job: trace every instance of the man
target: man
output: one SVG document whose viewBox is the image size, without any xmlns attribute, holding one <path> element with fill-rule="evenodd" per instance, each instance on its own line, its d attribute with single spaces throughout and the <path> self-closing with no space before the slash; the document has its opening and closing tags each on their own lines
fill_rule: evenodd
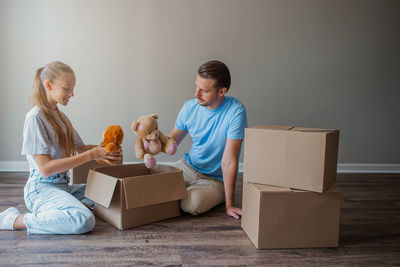
<svg viewBox="0 0 400 267">
<path fill-rule="evenodd" d="M 225 201 L 227 214 L 238 220 L 242 214 L 241 209 L 234 206 L 235 186 L 241 144 L 244 138 L 244 130 L 247 125 L 246 109 L 240 101 L 233 97 L 225 96 L 230 86 L 231 81 L 229 69 L 223 62 L 213 60 L 205 63 L 199 67 L 195 83 L 196 87 L 195 98 L 185 102 L 179 113 L 173 129 L 169 134 L 179 144 L 188 132 L 192 139 L 192 146 L 190 151 L 184 155 L 182 159 L 173 165 L 183 170 L 184 177 L 187 188 L 187 198 L 181 201 L 181 207 L 183 211 L 196 215 L 207 211 Z"/>
</svg>

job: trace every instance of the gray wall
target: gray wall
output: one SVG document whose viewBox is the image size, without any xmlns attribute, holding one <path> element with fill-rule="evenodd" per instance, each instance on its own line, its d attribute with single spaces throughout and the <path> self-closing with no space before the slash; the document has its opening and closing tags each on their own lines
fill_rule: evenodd
<svg viewBox="0 0 400 267">
<path fill-rule="evenodd" d="M 399 129 L 400 41 L 399 35 L 400 1 L 368 0 L 346 0 L 200 1 L 60 1 L 0 0 L 0 148 L 0 161 L 22 161 L 26 159 L 20 155 L 24 117 L 29 108 L 29 98 L 34 70 L 52 60 L 60 60 L 72 66 L 77 76 L 75 96 L 67 107 L 61 109 L 68 115 L 86 143 L 101 143 L 101 132 L 110 124 L 122 124 L 126 135 L 123 145 L 125 160 L 134 161 L 133 144 L 134 136 L 129 127 L 132 121 L 143 114 L 158 113 L 160 127 L 166 134 L 171 129 L 177 114 L 184 101 L 193 97 L 195 72 L 199 65 L 210 58 L 224 61 L 231 69 L 233 81 L 229 94 L 239 98 L 247 107 L 249 125 L 262 124 L 278 124 L 341 129 L 339 163 L 400 163 Z M 190 139 L 186 138 L 175 157 L 159 156 L 160 161 L 175 160 L 190 148 Z"/>
</svg>

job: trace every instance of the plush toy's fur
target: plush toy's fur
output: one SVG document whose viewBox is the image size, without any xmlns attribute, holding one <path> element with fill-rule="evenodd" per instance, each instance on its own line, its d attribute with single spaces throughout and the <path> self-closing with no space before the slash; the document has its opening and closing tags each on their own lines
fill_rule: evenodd
<svg viewBox="0 0 400 267">
<path fill-rule="evenodd" d="M 153 114 L 138 118 L 138 120 L 132 123 L 131 128 L 137 136 L 135 140 L 135 147 L 136 157 L 139 159 L 143 159 L 145 164 L 147 168 L 154 168 L 156 164 L 156 159 L 152 156 L 162 152 L 171 155 L 175 154 L 177 150 L 177 144 L 174 139 L 166 136 L 158 129 L 158 122 L 157 124 L 158 115 Z"/>
<path fill-rule="evenodd" d="M 116 151 L 120 149 L 122 141 L 123 141 L 124 133 L 122 129 L 119 125 L 110 125 L 103 133 L 103 141 L 100 145 L 104 147 L 106 151 L 111 153 Z M 96 161 L 99 163 L 104 163 L 106 162 L 100 161 Z"/>
</svg>

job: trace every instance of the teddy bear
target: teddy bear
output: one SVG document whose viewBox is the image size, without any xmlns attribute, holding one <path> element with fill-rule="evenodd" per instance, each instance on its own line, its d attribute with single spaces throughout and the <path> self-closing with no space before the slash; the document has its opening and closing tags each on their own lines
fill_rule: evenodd
<svg viewBox="0 0 400 267">
<path fill-rule="evenodd" d="M 175 154 L 177 150 L 177 145 L 176 141 L 172 138 L 165 136 L 158 128 L 158 122 L 157 124 L 158 115 L 154 114 L 143 116 L 132 123 L 131 128 L 137 136 L 134 143 L 136 155 L 137 158 L 144 160 L 145 166 L 150 169 L 154 168 L 156 165 L 156 160 L 153 156 L 161 152 L 171 155 Z"/>
<path fill-rule="evenodd" d="M 124 133 L 120 125 L 110 125 L 103 133 L 103 142 L 99 145 L 105 147 L 106 152 L 114 152 L 120 149 L 122 141 L 123 141 Z M 103 161 L 96 161 L 99 163 L 106 163 Z"/>
</svg>

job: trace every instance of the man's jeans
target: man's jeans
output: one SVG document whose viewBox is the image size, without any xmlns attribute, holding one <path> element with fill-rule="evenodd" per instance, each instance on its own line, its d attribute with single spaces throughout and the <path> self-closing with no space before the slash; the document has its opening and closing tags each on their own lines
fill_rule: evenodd
<svg viewBox="0 0 400 267">
<path fill-rule="evenodd" d="M 213 178 L 205 175 L 193 169 L 183 158 L 177 162 L 173 163 L 172 166 L 182 169 L 187 191 L 187 198 L 181 200 L 181 209 L 184 211 L 193 215 L 197 215 L 206 212 L 212 208 L 224 202 L 225 199 L 224 186 L 223 182 Z"/>
</svg>

